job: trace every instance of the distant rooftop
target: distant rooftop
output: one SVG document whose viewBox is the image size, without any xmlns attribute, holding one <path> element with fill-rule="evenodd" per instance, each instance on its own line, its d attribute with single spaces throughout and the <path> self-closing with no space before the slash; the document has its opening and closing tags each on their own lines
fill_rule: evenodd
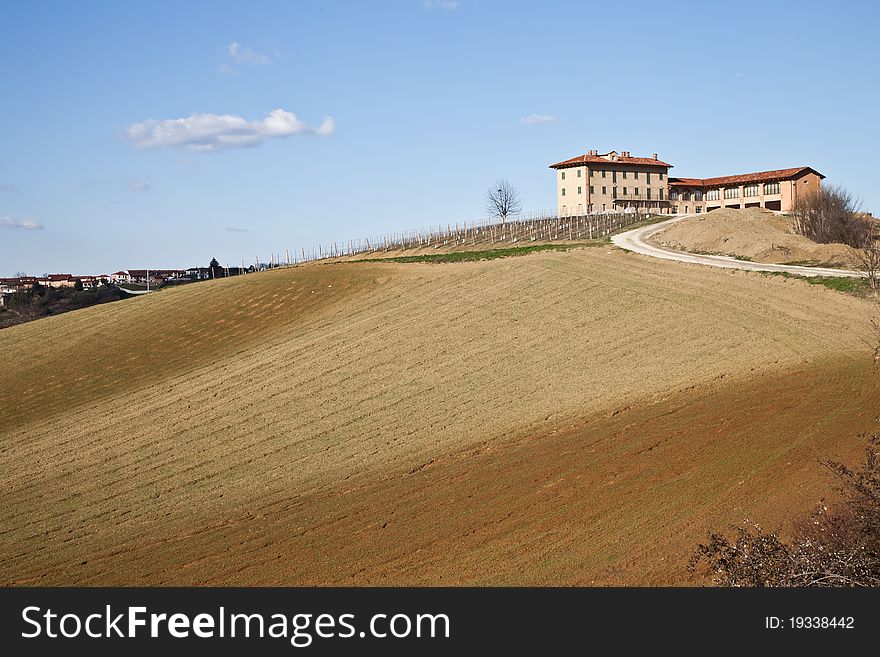
<svg viewBox="0 0 880 657">
<path fill-rule="evenodd" d="M 825 176 L 810 167 L 803 166 L 790 168 L 726 176 L 702 179 L 696 178 L 669 178 L 669 185 L 683 187 L 711 187 L 745 183 L 784 180 L 798 176 L 806 172 L 812 172 L 824 180 Z"/>
<path fill-rule="evenodd" d="M 673 165 L 660 160 L 655 152 L 651 157 L 632 157 L 629 151 L 611 151 L 604 154 L 600 154 L 595 150 L 590 150 L 586 154 L 578 156 L 550 165 L 550 168 L 559 169 L 574 167 L 592 163 L 601 164 L 613 163 L 617 164 L 639 166 L 654 166 L 668 169 L 672 167 Z"/>
</svg>

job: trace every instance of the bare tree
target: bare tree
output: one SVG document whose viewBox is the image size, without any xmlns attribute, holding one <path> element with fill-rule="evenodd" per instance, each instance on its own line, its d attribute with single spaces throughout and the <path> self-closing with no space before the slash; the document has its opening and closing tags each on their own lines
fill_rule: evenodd
<svg viewBox="0 0 880 657">
<path fill-rule="evenodd" d="M 872 334 L 871 340 L 869 344 L 873 351 L 873 361 L 875 368 L 880 368 L 880 316 L 875 316 L 871 318 L 870 323 Z"/>
<path fill-rule="evenodd" d="M 487 191 L 487 205 L 486 210 L 489 215 L 493 217 L 499 217 L 503 227 L 509 215 L 520 213 L 522 206 L 518 191 L 512 184 L 505 180 L 499 180 Z"/>
<path fill-rule="evenodd" d="M 858 203 L 851 194 L 841 187 L 825 186 L 815 192 L 799 196 L 792 211 L 795 232 L 819 243 L 843 243 L 855 248 L 861 248 L 865 243 L 872 230 L 871 223 L 858 213 Z"/>
<path fill-rule="evenodd" d="M 862 219 L 869 227 L 861 246 L 853 249 L 855 264 L 855 268 L 865 274 L 871 288 L 876 294 L 880 288 L 880 241 L 875 234 L 876 226 L 876 222 L 872 219 Z"/>
</svg>

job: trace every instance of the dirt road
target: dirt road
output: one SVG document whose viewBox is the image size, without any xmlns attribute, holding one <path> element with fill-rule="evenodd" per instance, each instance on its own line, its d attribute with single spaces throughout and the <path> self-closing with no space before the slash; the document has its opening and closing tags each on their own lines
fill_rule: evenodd
<svg viewBox="0 0 880 657">
<path fill-rule="evenodd" d="M 737 269 L 749 271 L 782 272 L 802 276 L 858 277 L 863 275 L 853 270 L 750 262 L 727 256 L 696 254 L 678 250 L 651 242 L 652 236 L 666 229 L 672 224 L 687 218 L 687 216 L 680 216 L 663 222 L 642 227 L 612 236 L 612 242 L 618 247 L 644 255 L 663 259 L 730 269 Z"/>
</svg>

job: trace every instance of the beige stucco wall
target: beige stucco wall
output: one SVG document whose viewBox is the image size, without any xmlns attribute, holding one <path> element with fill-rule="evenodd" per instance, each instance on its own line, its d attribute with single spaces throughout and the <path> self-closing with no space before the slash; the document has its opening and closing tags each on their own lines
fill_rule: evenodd
<svg viewBox="0 0 880 657">
<path fill-rule="evenodd" d="M 590 163 L 584 166 L 568 168 L 556 171 L 557 193 L 557 208 L 559 213 L 571 215 L 593 211 L 598 212 L 605 210 L 609 211 L 614 208 L 614 187 L 617 186 L 617 197 L 619 201 L 634 201 L 643 206 L 648 199 L 647 189 L 651 190 L 650 206 L 660 207 L 667 204 L 654 203 L 659 200 L 666 200 L 668 195 L 668 171 L 664 166 L 642 166 L 624 165 L 610 161 L 606 163 Z M 617 203 L 621 210 L 627 203 Z"/>
<path fill-rule="evenodd" d="M 679 213 L 687 213 L 704 212 L 719 208 L 767 207 L 768 203 L 779 202 L 779 210 L 784 211 L 790 211 L 799 195 L 816 191 L 820 188 L 821 178 L 813 172 L 807 172 L 795 178 L 779 181 L 780 191 L 776 194 L 764 194 L 764 182 L 758 183 L 758 196 L 744 196 L 744 188 L 749 185 L 732 185 L 727 187 L 736 187 L 738 191 L 735 198 L 725 198 L 724 191 L 726 187 L 716 188 L 720 190 L 718 200 L 706 200 L 705 195 L 708 189 L 703 189 L 703 199 L 699 201 L 695 198 L 696 189 L 690 188 L 678 188 L 677 192 L 681 195 L 688 191 L 691 196 L 690 200 L 678 199 L 671 199 L 672 208 Z"/>
</svg>

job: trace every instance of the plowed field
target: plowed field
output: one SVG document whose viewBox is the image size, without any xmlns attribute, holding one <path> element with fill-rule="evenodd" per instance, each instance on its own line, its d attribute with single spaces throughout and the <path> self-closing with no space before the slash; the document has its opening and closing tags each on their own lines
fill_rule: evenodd
<svg viewBox="0 0 880 657">
<path fill-rule="evenodd" d="M 378 263 L 316 264 L 181 287 L 0 331 L 0 506 L 0 583 L 21 585 L 190 584 L 648 584 L 690 581 L 683 564 L 705 532 L 750 518 L 775 527 L 814 505 L 831 490 L 817 458 L 859 459 L 862 447 L 858 434 L 877 424 L 879 387 L 866 346 L 869 303 L 799 281 L 652 260 L 606 247 L 544 253 L 484 262 L 433 265 Z"/>
</svg>

